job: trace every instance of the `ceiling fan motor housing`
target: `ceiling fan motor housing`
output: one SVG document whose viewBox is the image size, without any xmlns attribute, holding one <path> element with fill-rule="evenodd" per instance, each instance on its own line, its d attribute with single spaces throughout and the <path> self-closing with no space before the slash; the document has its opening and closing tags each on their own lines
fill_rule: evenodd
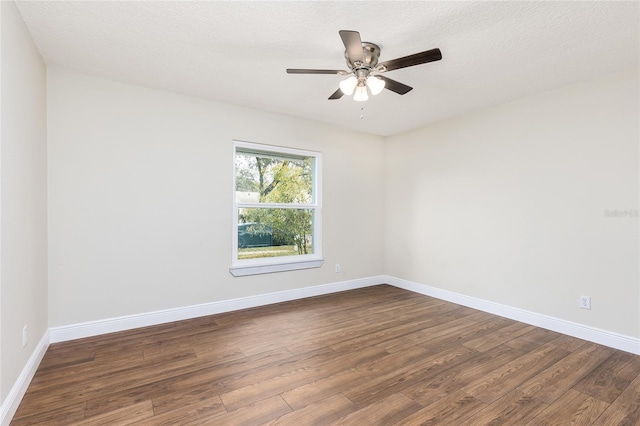
<svg viewBox="0 0 640 426">
<path fill-rule="evenodd" d="M 354 71 L 360 68 L 365 68 L 372 69 L 377 65 L 380 54 L 380 47 L 373 43 L 366 42 L 362 42 L 363 53 L 364 63 L 359 63 L 357 60 L 355 63 L 350 59 L 346 50 L 345 51 L 345 57 L 347 64 L 350 69 Z"/>
</svg>

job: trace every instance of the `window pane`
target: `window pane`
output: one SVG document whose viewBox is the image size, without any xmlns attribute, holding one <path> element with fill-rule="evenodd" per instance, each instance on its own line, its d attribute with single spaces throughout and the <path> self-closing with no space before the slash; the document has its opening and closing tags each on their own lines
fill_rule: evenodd
<svg viewBox="0 0 640 426">
<path fill-rule="evenodd" d="M 312 236 L 313 222 L 313 209 L 282 209 L 260 208 L 244 208 L 238 210 L 238 260 L 269 257 L 303 255 L 313 253 L 313 240 Z"/>
<path fill-rule="evenodd" d="M 236 203 L 275 203 L 308 204 L 313 202 L 312 187 L 314 161 L 313 157 L 286 157 L 257 152 L 246 152 L 238 150 L 236 154 Z"/>
</svg>

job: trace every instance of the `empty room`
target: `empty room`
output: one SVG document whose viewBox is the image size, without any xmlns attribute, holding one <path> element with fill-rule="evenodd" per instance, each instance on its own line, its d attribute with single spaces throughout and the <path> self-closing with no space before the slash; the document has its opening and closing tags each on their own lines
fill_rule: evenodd
<svg viewBox="0 0 640 426">
<path fill-rule="evenodd" d="M 640 425 L 640 2 L 634 1 L 11 1 L 0 1 L 0 425 L 8 425 L 541 425 Z"/>
</svg>

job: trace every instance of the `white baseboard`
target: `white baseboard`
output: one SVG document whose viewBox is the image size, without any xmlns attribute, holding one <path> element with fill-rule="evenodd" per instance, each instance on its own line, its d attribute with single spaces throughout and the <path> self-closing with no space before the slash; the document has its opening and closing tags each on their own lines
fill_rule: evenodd
<svg viewBox="0 0 640 426">
<path fill-rule="evenodd" d="M 17 410 L 22 399 L 41 361 L 45 354 L 50 342 L 50 337 L 49 332 L 47 330 L 34 349 L 25 366 L 2 404 L 0 408 L 0 425 L 4 426 L 8 426 Z"/>
<path fill-rule="evenodd" d="M 393 277 L 386 275 L 385 280 L 389 285 L 465 306 L 557 332 L 635 354 L 640 355 L 640 339 L 611 332 L 553 317 L 465 295 Z"/>
<path fill-rule="evenodd" d="M 183 307 L 100 320 L 77 324 L 50 328 L 50 342 L 54 343 L 131 329 L 210 315 L 305 298 L 376 285 L 384 283 L 385 276 L 370 277 L 284 291 L 221 301 Z"/>
<path fill-rule="evenodd" d="M 165 323 L 266 305 L 386 283 L 400 288 L 440 299 L 547 329 L 610 347 L 640 355 L 640 339 L 635 338 L 545 315 L 437 288 L 390 276 L 383 275 L 265 294 L 158 311 L 50 328 L 49 333 L 50 342 L 54 343 Z"/>
</svg>

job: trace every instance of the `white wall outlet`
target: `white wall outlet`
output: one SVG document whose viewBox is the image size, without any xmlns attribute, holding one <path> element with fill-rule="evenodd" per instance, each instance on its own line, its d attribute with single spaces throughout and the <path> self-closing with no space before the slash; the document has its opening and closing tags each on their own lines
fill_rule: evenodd
<svg viewBox="0 0 640 426">
<path fill-rule="evenodd" d="M 580 296 L 579 302 L 580 304 L 580 308 L 590 310 L 591 308 L 591 297 L 589 296 Z"/>
<path fill-rule="evenodd" d="M 340 273 L 341 271 L 341 265 L 339 264 L 335 264 L 335 273 Z"/>
<path fill-rule="evenodd" d="M 26 324 L 23 328 L 22 335 L 22 346 L 25 347 L 26 347 L 28 340 L 28 336 L 27 327 Z"/>
</svg>

